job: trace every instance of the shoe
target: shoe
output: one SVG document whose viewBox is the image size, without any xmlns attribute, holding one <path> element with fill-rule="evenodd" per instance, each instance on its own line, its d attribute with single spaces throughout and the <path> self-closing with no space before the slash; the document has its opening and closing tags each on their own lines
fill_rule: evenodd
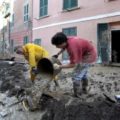
<svg viewBox="0 0 120 120">
<path fill-rule="evenodd" d="M 82 92 L 85 94 L 89 94 L 87 93 L 89 92 L 91 88 L 88 86 L 82 88 Z"/>
<path fill-rule="evenodd" d="M 77 94 L 73 93 L 75 94 L 72 94 L 72 97 L 77 98 L 81 98 L 81 95 Z"/>
</svg>

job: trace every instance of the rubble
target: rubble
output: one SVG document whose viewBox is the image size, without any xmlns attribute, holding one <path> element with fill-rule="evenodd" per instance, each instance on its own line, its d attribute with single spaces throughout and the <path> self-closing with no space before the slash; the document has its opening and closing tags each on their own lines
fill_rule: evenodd
<svg viewBox="0 0 120 120">
<path fill-rule="evenodd" d="M 120 118 L 120 106 L 116 99 L 115 100 L 115 95 L 119 95 L 120 93 L 120 72 L 119 68 L 102 67 L 98 65 L 91 67 L 90 71 L 89 72 L 89 84 L 91 87 L 90 92 L 87 94 L 82 94 L 80 98 L 77 98 L 73 97 L 73 94 L 71 77 L 73 73 L 71 71 L 65 70 L 67 71 L 63 70 L 59 75 L 59 79 L 58 82 L 60 86 L 61 87 L 56 87 L 55 83 L 51 80 L 50 84 L 47 89 L 44 92 L 40 90 L 42 90 L 42 86 L 44 86 L 45 82 L 46 79 L 41 79 L 39 75 L 34 84 L 24 75 L 29 75 L 29 72 L 24 64 L 19 64 L 17 63 L 13 65 L 4 63 L 0 62 L 0 116 L 0 120 L 4 120 L 4 118 L 7 120 L 9 119 L 14 120 L 25 120 L 27 119 L 32 120 L 36 119 L 37 120 L 102 120 L 119 120 Z M 36 105 L 32 105 L 37 107 L 37 110 L 35 111 L 26 110 L 23 106 L 22 102 L 20 101 L 20 97 L 30 97 L 35 99 L 35 101 Z"/>
</svg>

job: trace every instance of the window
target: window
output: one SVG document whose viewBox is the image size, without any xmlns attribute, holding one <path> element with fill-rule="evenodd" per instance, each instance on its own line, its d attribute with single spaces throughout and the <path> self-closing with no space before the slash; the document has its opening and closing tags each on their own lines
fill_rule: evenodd
<svg viewBox="0 0 120 120">
<path fill-rule="evenodd" d="M 35 39 L 34 42 L 35 44 L 40 45 L 41 45 L 41 39 Z"/>
<path fill-rule="evenodd" d="M 29 10 L 29 4 L 25 4 L 27 5 L 24 5 L 24 22 L 28 21 L 29 15 L 28 16 Z"/>
<path fill-rule="evenodd" d="M 65 28 L 62 30 L 64 34 L 66 34 L 68 36 L 76 36 L 77 34 L 77 28 L 76 27 L 73 27 L 69 28 Z M 64 60 L 68 60 L 69 59 L 69 55 L 68 55 L 67 51 L 64 51 L 62 55 L 62 59 Z"/>
<path fill-rule="evenodd" d="M 77 34 L 77 28 L 76 27 L 73 27 L 69 28 L 65 28 L 63 29 L 63 33 L 64 33 L 68 36 L 76 36 Z"/>
<path fill-rule="evenodd" d="M 109 35 L 110 37 L 108 30 L 109 32 L 109 24 L 107 23 L 101 23 L 97 25 L 97 35 L 98 39 L 97 43 L 98 47 L 97 45 L 98 51 L 98 63 L 105 63 L 103 64 L 108 63 L 109 63 L 109 59 L 110 59 L 109 55 L 110 53 L 110 49 L 109 44 L 110 46 L 109 41 L 110 43 L 109 39 Z"/>
<path fill-rule="evenodd" d="M 77 7 L 78 5 L 78 0 L 63 0 L 63 10 L 65 10 Z"/>
<path fill-rule="evenodd" d="M 29 40 L 28 36 L 25 36 L 23 42 L 24 45 L 30 42 L 29 41 Z"/>
<path fill-rule="evenodd" d="M 38 16 L 42 17 L 47 15 L 48 13 L 48 0 L 40 0 L 40 15 Z"/>
</svg>

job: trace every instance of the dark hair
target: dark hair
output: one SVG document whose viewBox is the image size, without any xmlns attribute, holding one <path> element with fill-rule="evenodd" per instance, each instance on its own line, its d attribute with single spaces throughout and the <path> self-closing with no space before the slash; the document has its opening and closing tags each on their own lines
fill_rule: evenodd
<svg viewBox="0 0 120 120">
<path fill-rule="evenodd" d="M 14 47 L 14 52 L 17 52 L 19 48 L 23 47 L 19 45 L 19 46 Z"/>
<path fill-rule="evenodd" d="M 57 33 L 52 37 L 51 42 L 53 45 L 60 45 L 65 42 L 67 42 L 67 37 L 64 33 L 60 32 Z"/>
</svg>

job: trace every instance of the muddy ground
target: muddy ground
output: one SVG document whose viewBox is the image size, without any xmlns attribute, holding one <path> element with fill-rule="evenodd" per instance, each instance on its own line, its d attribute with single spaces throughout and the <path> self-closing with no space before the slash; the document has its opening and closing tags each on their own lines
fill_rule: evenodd
<svg viewBox="0 0 120 120">
<path fill-rule="evenodd" d="M 60 88 L 55 86 L 54 82 L 51 82 L 50 86 L 49 87 L 49 93 L 51 93 L 52 97 L 45 94 L 42 97 L 39 101 L 38 109 L 34 111 L 30 111 L 24 108 L 18 98 L 20 88 L 21 89 L 28 88 L 28 89 L 32 87 L 36 89 L 37 96 L 40 92 L 41 86 L 44 82 L 44 80 L 38 77 L 34 84 L 30 82 L 28 75 L 29 75 L 28 70 L 28 66 L 27 68 L 25 64 L 18 64 L 18 63 L 10 65 L 7 63 L 0 62 L 0 120 L 120 120 L 120 106 L 116 100 L 114 96 L 117 94 L 120 94 L 120 68 L 118 67 L 113 67 L 97 65 L 92 66 L 89 71 L 89 84 L 91 88 L 88 94 L 82 94 L 80 98 L 77 98 L 73 97 L 72 83 L 71 78 L 72 74 L 72 69 L 68 70 L 62 70 L 59 76 L 58 83 L 59 81 Z"/>
</svg>

